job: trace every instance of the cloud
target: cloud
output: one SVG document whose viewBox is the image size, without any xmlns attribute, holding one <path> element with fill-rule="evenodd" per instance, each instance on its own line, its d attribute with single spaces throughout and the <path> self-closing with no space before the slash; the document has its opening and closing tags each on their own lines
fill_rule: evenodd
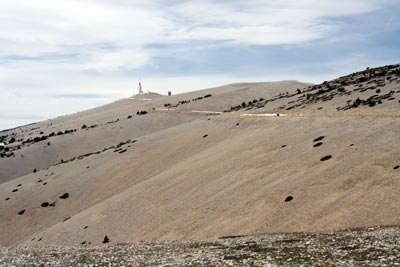
<svg viewBox="0 0 400 267">
<path fill-rule="evenodd" d="M 200 41 L 245 44 L 270 45 L 303 43 L 317 40 L 335 32 L 341 24 L 331 22 L 333 18 L 361 14 L 378 9 L 383 1 L 364 0 L 344 1 L 345 0 L 329 1 L 306 0 L 302 1 L 287 0 L 275 1 L 263 1 L 257 0 L 220 2 L 212 1 L 156 1 L 149 3 L 138 1 L 49 0 L 34 1 L 14 0 L 1 3 L 2 11 L 0 15 L 0 62 L 14 60 L 51 61 L 58 60 L 69 63 L 73 69 L 101 71 L 113 71 L 123 69 L 135 69 L 148 64 L 156 51 L 146 48 L 151 43 L 171 43 Z M 70 60 L 64 55 L 73 55 Z M 62 69 L 66 65 L 56 65 Z"/>
<path fill-rule="evenodd" d="M 296 1 L 292 0 L 270 1 L 249 0 L 247 1 L 230 1 L 230 4 L 207 1 L 198 2 L 192 1 L 187 1 L 177 5 L 174 14 L 177 22 L 181 24 L 172 35 L 175 40 L 204 40 L 217 41 L 221 40 L 244 44 L 272 45 L 283 44 L 295 44 L 313 41 L 334 33 L 340 27 L 340 23 L 335 23 L 333 19 L 348 16 L 366 13 L 380 8 L 382 2 L 369 0 L 365 1 L 318 1 L 314 0 Z"/>
</svg>

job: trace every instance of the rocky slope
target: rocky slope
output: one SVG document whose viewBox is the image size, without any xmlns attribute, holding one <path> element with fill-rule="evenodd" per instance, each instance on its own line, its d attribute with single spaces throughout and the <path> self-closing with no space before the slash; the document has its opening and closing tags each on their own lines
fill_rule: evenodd
<svg viewBox="0 0 400 267">
<path fill-rule="evenodd" d="M 114 243 L 148 240 L 205 239 L 223 236 L 302 231 L 320 231 L 379 225 L 398 225 L 400 221 L 400 202 L 398 195 L 400 187 L 399 159 L 400 108 L 400 65 L 393 65 L 359 72 L 318 85 L 310 85 L 292 81 L 273 83 L 235 84 L 170 97 L 156 96 L 151 100 L 144 100 L 142 96 L 122 100 L 103 107 L 47 121 L 2 132 L 0 139 L 8 144 L 8 151 L 2 150 L 0 161 L 0 246 L 59 244 L 101 244 L 106 235 Z M 278 113 L 282 116 L 260 117 L 256 115 Z"/>
<path fill-rule="evenodd" d="M 305 233 L 277 234 L 256 236 L 226 237 L 204 241 L 187 240 L 183 241 L 158 241 L 129 244 L 105 244 L 101 246 L 64 246 L 24 247 L 12 249 L 0 249 L 0 266 L 93 266 L 257 266 L 280 267 L 313 266 L 317 267 L 358 266 L 388 266 L 400 266 L 399 252 L 400 232 L 398 227 L 388 227 L 386 228 L 372 228 L 342 231 L 333 233 L 323 233 L 315 234 Z"/>
</svg>

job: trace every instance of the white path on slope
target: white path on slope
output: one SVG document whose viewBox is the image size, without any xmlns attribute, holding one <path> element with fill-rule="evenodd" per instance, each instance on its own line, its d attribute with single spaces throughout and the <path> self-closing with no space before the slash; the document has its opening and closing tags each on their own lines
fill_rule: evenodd
<svg viewBox="0 0 400 267">
<path fill-rule="evenodd" d="M 223 113 L 222 112 L 210 111 L 203 111 L 191 110 L 191 112 L 196 113 L 200 113 L 211 114 L 215 114 L 219 115 Z"/>
<path fill-rule="evenodd" d="M 241 114 L 240 117 L 286 117 L 289 115 L 287 114 L 271 113 L 266 113 L 264 114 Z M 302 114 L 298 114 L 297 116 L 302 116 Z"/>
</svg>

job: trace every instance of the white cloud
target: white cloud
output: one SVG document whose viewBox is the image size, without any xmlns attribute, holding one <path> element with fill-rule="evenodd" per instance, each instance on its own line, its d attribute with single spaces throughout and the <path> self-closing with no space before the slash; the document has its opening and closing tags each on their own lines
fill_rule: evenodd
<svg viewBox="0 0 400 267">
<path fill-rule="evenodd" d="M 361 14 L 378 9 L 382 3 L 375 0 L 359 1 L 361 0 L 349 1 L 340 0 L 332 1 L 305 0 L 299 1 L 293 0 L 266 1 L 262 0 L 250 0 L 246 1 L 233 1 L 228 4 L 215 3 L 215 1 L 204 1 L 200 2 L 187 1 L 177 6 L 174 13 L 177 17 L 176 21 L 183 23 L 174 33 L 174 39 L 195 40 L 225 40 L 237 43 L 267 45 L 304 43 L 322 38 L 333 33 L 338 26 L 332 23 L 332 18 Z"/>
<path fill-rule="evenodd" d="M 180 42 L 190 43 L 196 41 L 227 45 L 243 44 L 274 45 L 299 44 L 314 41 L 333 34 L 342 24 L 332 22 L 332 18 L 355 15 L 376 10 L 388 0 L 340 0 L 332 1 L 310 0 L 256 0 L 220 2 L 214 1 L 173 1 L 159 0 L 150 2 L 121 0 L 27 0 L 0 0 L 0 72 L 6 72 L 11 68 L 18 72 L 37 72 L 38 68 L 42 73 L 91 71 L 114 71 L 136 69 L 150 63 L 153 57 L 159 55 L 160 51 L 148 48 L 149 44 L 160 43 L 164 44 Z M 171 51 L 161 51 L 168 54 Z"/>
<path fill-rule="evenodd" d="M 85 69 L 89 68 L 106 70 L 126 66 L 133 68 L 143 66 L 152 56 L 152 51 L 146 48 L 147 44 L 197 40 L 210 41 L 230 41 L 235 43 L 268 45 L 304 43 L 321 38 L 334 31 L 336 26 L 329 23 L 327 18 L 364 13 L 378 8 L 379 2 L 371 0 L 335 1 L 306 0 L 300 1 L 289 0 L 271 1 L 250 0 L 219 3 L 215 1 L 176 1 L 170 4 L 166 1 L 159 1 L 144 4 L 139 1 L 47 0 L 34 1 L 18 0 L 2 0 L 0 4 L 1 9 L 0 18 L 0 55 L 37 56 L 51 53 L 55 54 L 76 53 L 83 54 L 78 62 L 75 58 L 73 63 Z M 96 44 L 115 44 L 113 51 L 96 50 Z M 82 45 L 86 45 L 85 49 L 77 49 Z M 136 63 L 127 64 L 128 60 Z"/>
</svg>

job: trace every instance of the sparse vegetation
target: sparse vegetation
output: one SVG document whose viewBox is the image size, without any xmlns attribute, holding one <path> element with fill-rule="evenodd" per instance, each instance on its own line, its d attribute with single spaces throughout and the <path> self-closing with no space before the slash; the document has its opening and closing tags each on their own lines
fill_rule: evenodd
<svg viewBox="0 0 400 267">
<path fill-rule="evenodd" d="M 66 199 L 69 198 L 69 193 L 65 193 L 63 194 L 58 198 L 62 199 Z"/>
<path fill-rule="evenodd" d="M 289 202 L 293 200 L 293 196 L 288 196 L 285 198 L 285 202 Z"/>
<path fill-rule="evenodd" d="M 317 142 L 319 143 L 316 143 L 312 146 L 317 147 L 318 147 L 322 145 L 324 143 L 321 142 Z"/>
<path fill-rule="evenodd" d="M 328 155 L 323 157 L 319 160 L 322 161 L 326 161 L 332 158 L 332 155 Z"/>
<path fill-rule="evenodd" d="M 110 241 L 107 235 L 106 235 L 103 240 L 102 243 L 105 244 L 109 243 Z"/>
<path fill-rule="evenodd" d="M 313 140 L 313 142 L 317 142 L 322 140 L 326 137 L 324 136 L 319 136 L 319 137 Z"/>
</svg>

